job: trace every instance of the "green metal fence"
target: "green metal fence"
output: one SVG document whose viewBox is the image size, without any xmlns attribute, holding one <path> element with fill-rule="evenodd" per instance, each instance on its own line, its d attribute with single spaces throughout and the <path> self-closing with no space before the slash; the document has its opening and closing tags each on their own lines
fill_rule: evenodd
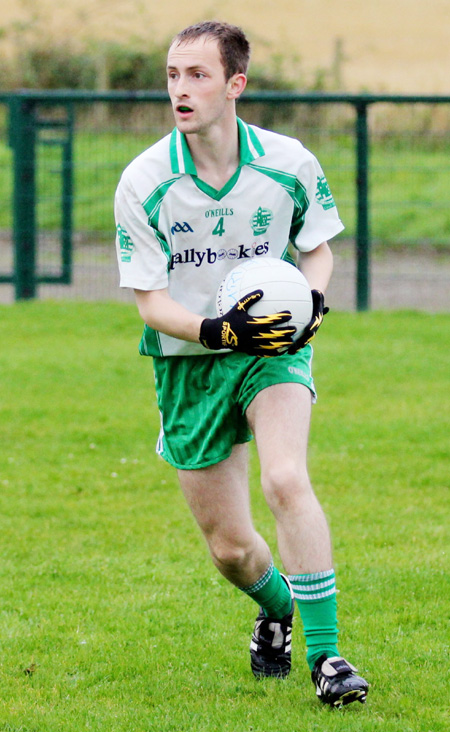
<svg viewBox="0 0 450 732">
<path fill-rule="evenodd" d="M 171 113 L 166 92 L 134 92 L 23 91 L 0 96 L 7 145 L 0 156 L 3 184 L 3 201 L 0 205 L 0 230 L 6 243 L 10 230 L 13 258 L 0 258 L 0 283 L 13 285 L 15 299 L 36 298 L 40 285 L 70 285 L 73 281 L 75 246 L 94 249 L 103 241 L 113 241 L 112 196 L 121 171 L 129 160 L 171 129 Z M 450 178 L 448 153 L 450 96 L 406 96 L 255 92 L 246 94 L 239 103 L 239 113 L 247 120 L 300 138 L 318 157 L 326 172 L 347 230 L 343 238 L 354 264 L 354 307 L 366 311 L 371 305 L 373 243 L 393 244 L 397 252 L 411 243 L 442 255 L 450 248 L 450 224 L 448 196 Z M 420 165 L 405 161 L 420 150 Z M 418 185 L 409 185 L 413 175 Z"/>
</svg>

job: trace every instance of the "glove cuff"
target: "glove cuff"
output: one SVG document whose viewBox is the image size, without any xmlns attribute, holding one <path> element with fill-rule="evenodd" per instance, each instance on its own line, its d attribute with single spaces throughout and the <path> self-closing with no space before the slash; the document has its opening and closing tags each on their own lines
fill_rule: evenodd
<svg viewBox="0 0 450 732">
<path fill-rule="evenodd" d="M 201 324 L 199 338 L 201 345 L 210 350 L 219 350 L 223 348 L 221 340 L 221 333 L 217 326 L 217 321 L 206 317 Z"/>
<path fill-rule="evenodd" d="M 323 292 L 317 289 L 312 289 L 311 292 L 314 304 L 317 302 L 321 304 L 322 308 L 324 304 L 324 296 Z"/>
</svg>

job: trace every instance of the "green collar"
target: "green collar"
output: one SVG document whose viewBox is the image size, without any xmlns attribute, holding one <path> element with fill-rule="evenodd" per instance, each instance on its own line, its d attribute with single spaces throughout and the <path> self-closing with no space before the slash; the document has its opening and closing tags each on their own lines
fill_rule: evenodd
<svg viewBox="0 0 450 732">
<path fill-rule="evenodd" d="M 199 179 L 197 173 L 195 165 L 187 143 L 185 135 L 175 128 L 171 134 L 170 147 L 170 155 L 172 171 L 175 174 L 187 174 L 193 176 L 195 184 L 203 191 L 217 200 L 223 197 L 235 184 L 240 174 L 240 170 L 244 165 L 252 162 L 257 158 L 265 154 L 264 149 L 254 130 L 239 118 L 237 118 L 239 137 L 239 144 L 240 158 L 238 168 L 236 172 L 222 189 L 218 191 Z"/>
</svg>

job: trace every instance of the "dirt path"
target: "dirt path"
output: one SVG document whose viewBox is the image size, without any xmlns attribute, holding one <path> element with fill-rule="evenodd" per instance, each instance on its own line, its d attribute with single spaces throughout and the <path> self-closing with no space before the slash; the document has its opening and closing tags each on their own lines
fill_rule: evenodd
<svg viewBox="0 0 450 732">
<path fill-rule="evenodd" d="M 375 255 L 372 260 L 371 304 L 374 309 L 414 309 L 431 312 L 450 311 L 450 256 L 424 253 L 390 253 Z M 92 245 L 80 244 L 75 248 L 73 275 L 73 284 L 68 286 L 58 285 L 39 285 L 39 297 L 43 299 L 114 300 L 134 302 L 132 292 L 118 288 L 118 277 L 114 246 L 108 243 Z M 328 305 L 338 310 L 354 310 L 356 298 L 356 268 L 353 245 L 349 242 L 334 246 L 335 270 L 327 296 Z M 4 237 L 0 244 L 0 273 L 10 272 L 12 264 L 11 249 Z M 41 265 L 54 272 L 59 271 L 55 250 L 52 246 L 40 259 Z M 0 304 L 12 303 L 14 299 L 14 289 L 12 285 L 0 284 Z"/>
</svg>

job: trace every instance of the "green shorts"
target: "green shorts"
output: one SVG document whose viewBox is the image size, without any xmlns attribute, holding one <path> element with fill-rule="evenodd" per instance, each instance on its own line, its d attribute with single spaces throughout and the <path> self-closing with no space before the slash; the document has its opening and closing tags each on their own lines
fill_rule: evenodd
<svg viewBox="0 0 450 732">
<path fill-rule="evenodd" d="M 235 352 L 216 355 L 194 356 L 154 357 L 153 361 L 158 405 L 161 417 L 161 429 L 156 450 L 167 462 L 180 469 L 200 469 L 219 462 L 230 456 L 233 445 L 249 441 L 252 437 L 245 415 L 246 410 L 258 392 L 271 385 L 289 382 L 302 384 L 309 387 L 315 400 L 315 389 L 311 371 L 312 349 L 309 345 L 292 355 L 286 354 L 272 358 L 259 358 Z"/>
</svg>

